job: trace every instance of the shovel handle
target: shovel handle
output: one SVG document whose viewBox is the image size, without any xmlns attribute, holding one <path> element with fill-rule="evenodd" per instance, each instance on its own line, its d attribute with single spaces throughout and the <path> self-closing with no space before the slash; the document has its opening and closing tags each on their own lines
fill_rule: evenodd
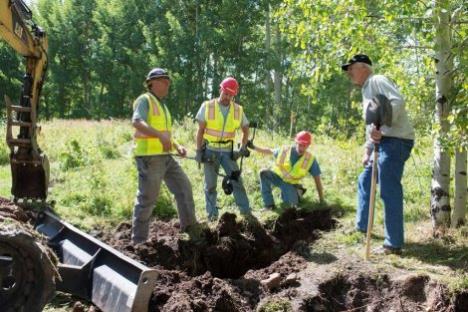
<svg viewBox="0 0 468 312">
<path fill-rule="evenodd" d="M 365 259 L 369 261 L 370 253 L 371 237 L 373 226 L 374 219 L 375 201 L 377 178 L 378 169 L 377 168 L 378 157 L 379 155 L 378 148 L 378 144 L 374 144 L 374 154 L 372 168 L 371 188 L 370 193 L 370 197 L 368 217 L 368 223 L 366 235 L 366 242 Z"/>
</svg>

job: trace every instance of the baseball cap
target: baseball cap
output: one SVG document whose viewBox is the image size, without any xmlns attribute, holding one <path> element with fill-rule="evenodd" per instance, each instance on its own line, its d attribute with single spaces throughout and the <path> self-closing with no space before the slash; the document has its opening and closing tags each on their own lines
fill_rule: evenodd
<svg viewBox="0 0 468 312">
<path fill-rule="evenodd" d="M 368 56 L 364 54 L 356 54 L 345 64 L 341 65 L 342 70 L 346 71 L 350 65 L 360 62 L 361 63 L 365 63 L 372 66 L 372 62 Z"/>
</svg>

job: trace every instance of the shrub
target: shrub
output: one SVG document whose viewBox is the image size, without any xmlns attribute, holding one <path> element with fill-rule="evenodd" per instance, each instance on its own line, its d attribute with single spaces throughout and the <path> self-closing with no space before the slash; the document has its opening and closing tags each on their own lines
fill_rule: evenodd
<svg viewBox="0 0 468 312">
<path fill-rule="evenodd" d="M 68 143 L 66 147 L 66 151 L 62 152 L 59 157 L 62 169 L 67 170 L 75 168 L 79 168 L 87 163 L 87 158 L 82 150 L 80 145 L 77 140 L 73 140 Z"/>
</svg>

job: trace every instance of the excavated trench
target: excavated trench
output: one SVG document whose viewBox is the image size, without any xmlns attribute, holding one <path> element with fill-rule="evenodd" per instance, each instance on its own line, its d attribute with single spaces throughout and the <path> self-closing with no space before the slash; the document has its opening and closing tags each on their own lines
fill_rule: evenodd
<svg viewBox="0 0 468 312">
<path fill-rule="evenodd" d="M 102 239 L 131 257 L 135 258 L 151 267 L 158 267 L 168 270 L 181 270 L 190 276 L 198 276 L 208 271 L 213 276 L 219 278 L 238 278 L 242 276 L 249 270 L 254 270 L 266 267 L 290 250 L 297 241 L 312 241 L 318 237 L 317 230 L 327 231 L 335 226 L 336 221 L 332 218 L 330 210 L 318 210 L 306 212 L 294 209 L 288 209 L 271 225 L 271 229 L 267 229 L 254 217 L 237 222 L 235 214 L 227 213 L 222 215 L 215 229 L 200 225 L 190 230 L 187 237 L 179 237 L 176 226 L 160 221 L 153 222 L 149 241 L 134 247 L 130 242 L 130 224 L 122 223 L 117 230 L 117 234 L 110 234 L 100 235 Z"/>
</svg>

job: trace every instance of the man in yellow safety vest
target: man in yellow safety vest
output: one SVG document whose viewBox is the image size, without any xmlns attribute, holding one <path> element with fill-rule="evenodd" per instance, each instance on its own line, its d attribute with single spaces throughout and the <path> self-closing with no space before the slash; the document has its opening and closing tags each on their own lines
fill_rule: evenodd
<svg viewBox="0 0 468 312">
<path fill-rule="evenodd" d="M 232 77 L 228 77 L 221 82 L 220 87 L 220 97 L 204 102 L 201 106 L 196 116 L 199 126 L 197 134 L 197 151 L 196 158 L 199 163 L 204 163 L 204 171 L 205 183 L 204 187 L 207 213 L 210 220 L 214 220 L 218 218 L 217 195 L 217 179 L 220 166 L 222 166 L 228 179 L 232 183 L 233 193 L 236 203 L 239 207 L 241 214 L 249 216 L 251 212 L 249 202 L 240 174 L 239 168 L 234 158 L 232 153 L 236 131 L 242 129 L 242 146 L 237 154 L 239 156 L 248 156 L 249 152 L 246 146 L 248 140 L 249 128 L 249 123 L 243 111 L 243 107 L 233 101 L 238 92 L 238 82 Z"/>
<path fill-rule="evenodd" d="M 264 169 L 260 171 L 261 192 L 265 210 L 271 210 L 275 209 L 275 205 L 272 193 L 272 186 L 276 186 L 280 188 L 283 202 L 291 206 L 297 206 L 299 198 L 298 191 L 302 190 L 300 183 L 303 178 L 309 174 L 313 176 L 318 194 L 320 202 L 324 202 L 323 188 L 320 177 L 321 171 L 318 163 L 316 159 L 308 149 L 312 142 L 312 134 L 306 131 L 302 131 L 296 134 L 294 146 L 285 146 L 275 149 L 265 148 L 253 145 L 250 141 L 248 146 L 256 151 L 266 155 L 273 155 L 275 158 L 275 163 L 272 169 Z"/>
<path fill-rule="evenodd" d="M 172 120 L 169 110 L 161 100 L 167 96 L 171 80 L 166 70 L 159 68 L 154 68 L 147 74 L 146 83 L 148 91 L 137 98 L 133 105 L 133 111 L 132 124 L 135 129 L 134 138 L 134 153 L 138 174 L 138 187 L 133 214 L 132 225 L 132 243 L 142 243 L 148 239 L 149 221 L 160 191 L 161 181 L 165 182 L 170 192 L 174 194 L 176 200 L 181 230 L 185 229 L 196 222 L 192 189 L 189 179 L 180 166 L 171 155 L 174 151 L 181 156 L 186 156 L 186 149 L 175 141 L 172 136 Z"/>
</svg>

